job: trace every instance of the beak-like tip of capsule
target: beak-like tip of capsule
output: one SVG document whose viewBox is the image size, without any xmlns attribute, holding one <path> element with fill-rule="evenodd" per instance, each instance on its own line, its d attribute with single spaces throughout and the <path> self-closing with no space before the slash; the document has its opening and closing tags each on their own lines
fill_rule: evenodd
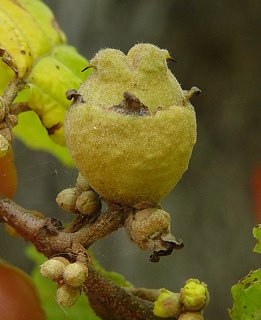
<svg viewBox="0 0 261 320">
<path fill-rule="evenodd" d="M 171 56 L 170 55 L 165 59 L 169 62 L 170 60 L 170 62 L 174 62 L 177 63 L 177 60 Z"/>
<path fill-rule="evenodd" d="M 83 72 L 91 68 L 97 68 L 93 65 L 90 64 L 88 65 L 83 69 L 80 71 Z"/>
</svg>

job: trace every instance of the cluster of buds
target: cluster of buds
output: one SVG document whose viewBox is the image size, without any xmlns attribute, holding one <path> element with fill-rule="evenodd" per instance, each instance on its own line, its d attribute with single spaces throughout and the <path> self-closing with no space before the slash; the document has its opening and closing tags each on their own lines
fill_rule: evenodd
<svg viewBox="0 0 261 320">
<path fill-rule="evenodd" d="M 164 318 L 173 317 L 177 318 L 179 320 L 203 320 L 203 310 L 208 303 L 209 297 L 206 283 L 201 282 L 197 279 L 189 279 L 185 284 L 183 288 L 181 288 L 180 293 L 174 293 L 165 289 L 160 289 L 160 294 L 157 299 L 154 303 L 154 313 L 156 316 Z"/>
<path fill-rule="evenodd" d="M 88 276 L 88 270 L 87 266 L 83 263 L 78 261 L 71 263 L 64 257 L 55 257 L 50 259 L 43 263 L 40 267 L 40 271 L 43 276 L 51 280 L 56 282 L 58 286 L 56 296 L 58 304 L 65 307 L 69 307 L 73 305 L 81 295 L 82 287 L 84 283 Z"/>
<path fill-rule="evenodd" d="M 56 199 L 57 204 L 66 211 L 76 214 L 91 216 L 96 213 L 100 211 L 101 207 L 101 201 L 97 193 L 91 189 L 89 185 L 87 180 L 80 174 L 79 175 L 75 187 L 65 189 L 59 193 Z"/>
</svg>

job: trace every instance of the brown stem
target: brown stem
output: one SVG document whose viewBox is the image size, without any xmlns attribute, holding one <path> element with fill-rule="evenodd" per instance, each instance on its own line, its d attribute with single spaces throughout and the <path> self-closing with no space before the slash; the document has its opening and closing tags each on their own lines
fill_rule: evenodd
<svg viewBox="0 0 261 320">
<path fill-rule="evenodd" d="M 17 115 L 23 112 L 24 112 L 32 110 L 28 105 L 26 102 L 16 102 L 18 103 L 13 103 L 10 107 L 10 113 L 14 115 Z"/>
<path fill-rule="evenodd" d="M 65 232 L 61 225 L 54 219 L 40 219 L 36 217 L 29 211 L 20 206 L 13 201 L 0 194 L 0 220 L 15 228 L 18 233 L 25 239 L 32 242 L 40 252 L 49 257 L 62 252 L 69 252 L 71 247 L 74 242 L 79 242 L 83 247 L 87 248 L 96 241 L 108 235 L 123 225 L 126 213 L 125 211 L 120 211 L 120 206 L 110 206 L 108 210 L 100 215 L 96 220 L 80 229 L 76 232 Z"/>
<path fill-rule="evenodd" d="M 132 288 L 127 288 L 126 290 L 133 295 L 134 295 L 144 300 L 146 300 L 152 302 L 156 301 L 160 294 L 160 290 L 158 289 L 139 288 L 134 288 L 130 287 Z"/>
<path fill-rule="evenodd" d="M 97 239 L 113 231 L 122 225 L 124 221 L 124 216 L 128 213 L 124 211 L 120 212 L 119 206 L 110 206 L 108 210 L 100 216 L 97 219 L 93 224 L 86 226 L 74 233 L 65 233 L 60 222 L 54 219 L 42 219 L 33 215 L 33 212 L 25 209 L 9 199 L 0 194 L 0 221 L 6 223 L 15 228 L 18 233 L 25 239 L 33 243 L 39 251 L 49 258 L 54 255 L 70 253 L 82 245 L 86 248 Z M 96 313 L 103 319 L 110 320 L 153 320 L 160 319 L 153 314 L 153 303 L 143 299 L 120 287 L 100 274 L 90 265 L 88 280 L 86 281 L 84 290 L 88 296 L 91 304 Z"/>
<path fill-rule="evenodd" d="M 153 314 L 153 303 L 142 299 L 132 294 L 127 290 L 118 286 L 111 281 L 106 278 L 102 276 L 93 268 L 89 268 L 89 273 L 88 278 L 85 284 L 84 290 L 89 297 L 89 301 L 91 305 L 97 314 L 99 316 L 103 319 L 110 320 L 150 320 L 163 319 L 158 317 Z M 173 318 L 167 318 L 170 319 L 175 319 Z"/>
<path fill-rule="evenodd" d="M 9 84 L 1 97 L 0 95 L 0 135 L 5 139 L 8 144 L 12 144 L 11 143 L 13 139 L 12 129 L 17 123 L 17 116 L 14 112 L 12 115 L 11 111 L 10 113 L 12 104 L 18 93 L 24 87 L 26 83 L 23 79 L 18 78 L 14 78 Z M 5 147 L 2 147 L 0 151 L 5 152 Z"/>
<path fill-rule="evenodd" d="M 25 85 L 26 84 L 24 80 L 20 78 L 15 78 L 15 79 L 11 81 L 1 97 L 1 101 L 2 105 L 1 107 L 5 109 L 5 114 L 7 114 L 9 113 L 9 109 L 11 105 L 16 97 L 18 93 Z"/>
</svg>

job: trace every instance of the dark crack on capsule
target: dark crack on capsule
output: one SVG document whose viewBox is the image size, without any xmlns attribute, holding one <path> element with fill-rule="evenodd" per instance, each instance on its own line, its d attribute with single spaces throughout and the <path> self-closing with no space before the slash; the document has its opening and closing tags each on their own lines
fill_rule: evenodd
<svg viewBox="0 0 261 320">
<path fill-rule="evenodd" d="M 124 92 L 123 96 L 123 100 L 119 105 L 113 106 L 109 108 L 110 111 L 114 111 L 125 115 L 142 116 L 152 115 L 151 114 L 151 112 L 150 112 L 148 107 L 144 104 L 133 94 L 128 92 Z"/>
</svg>

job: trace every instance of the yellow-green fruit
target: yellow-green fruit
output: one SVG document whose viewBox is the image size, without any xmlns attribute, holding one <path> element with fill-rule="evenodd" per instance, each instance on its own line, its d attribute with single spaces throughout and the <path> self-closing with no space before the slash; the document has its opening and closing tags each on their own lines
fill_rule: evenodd
<svg viewBox="0 0 261 320">
<path fill-rule="evenodd" d="M 193 93 L 182 90 L 178 82 L 167 66 L 168 52 L 150 44 L 138 44 L 133 47 L 126 56 L 120 50 L 106 49 L 99 51 L 89 64 L 94 68 L 92 73 L 87 80 L 83 83 L 78 92 L 82 96 L 75 99 L 74 104 L 69 108 L 65 121 L 65 132 L 66 144 L 79 170 L 95 191 L 107 200 L 132 206 L 142 202 L 158 203 L 176 184 L 188 166 L 192 150 L 196 140 L 196 120 L 194 110 L 188 99 Z"/>
</svg>

